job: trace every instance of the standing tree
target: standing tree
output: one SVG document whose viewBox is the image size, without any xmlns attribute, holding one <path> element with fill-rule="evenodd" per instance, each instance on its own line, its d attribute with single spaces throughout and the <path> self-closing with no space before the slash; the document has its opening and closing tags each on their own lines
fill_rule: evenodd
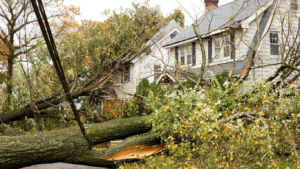
<svg viewBox="0 0 300 169">
<path fill-rule="evenodd" d="M 7 50 L 0 50 L 0 55 L 6 59 L 7 65 L 6 87 L 7 101 L 7 110 L 10 106 L 10 100 L 13 89 L 11 80 L 13 75 L 13 68 L 17 57 L 22 56 L 22 54 L 32 51 L 36 48 L 36 39 L 41 37 L 40 33 L 37 28 L 37 21 L 34 14 L 33 9 L 31 5 L 30 0 L 12 0 L 8 1 L 1 1 L 0 4 L 0 40 Z M 65 33 L 73 27 L 77 25 L 74 16 L 81 14 L 79 11 L 80 9 L 72 5 L 68 6 L 63 5 L 63 0 L 44 0 L 43 2 L 48 13 L 49 18 L 54 29 L 54 35 L 58 36 Z"/>
</svg>

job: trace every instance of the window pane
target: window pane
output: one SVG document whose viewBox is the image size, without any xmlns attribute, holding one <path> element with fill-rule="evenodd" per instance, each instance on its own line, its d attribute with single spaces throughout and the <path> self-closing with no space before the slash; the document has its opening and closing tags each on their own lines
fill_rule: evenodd
<svg viewBox="0 0 300 169">
<path fill-rule="evenodd" d="M 298 8 L 297 0 L 291 0 L 291 10 L 297 10 Z"/>
<path fill-rule="evenodd" d="M 185 56 L 181 57 L 181 65 L 185 64 L 184 57 Z"/>
<path fill-rule="evenodd" d="M 222 42 L 220 38 L 219 38 L 215 39 L 214 43 L 215 41 L 215 47 L 214 45 L 215 49 L 215 51 L 214 49 L 215 53 L 215 58 L 220 52 L 221 48 L 221 44 Z"/>
<path fill-rule="evenodd" d="M 230 37 L 226 36 L 224 38 L 224 45 L 229 45 L 229 38 Z"/>
<path fill-rule="evenodd" d="M 229 57 L 230 55 L 230 46 L 225 46 L 224 49 L 224 57 Z"/>
<path fill-rule="evenodd" d="M 172 40 L 176 35 L 177 34 L 173 33 L 170 35 L 171 37 Z"/>
<path fill-rule="evenodd" d="M 192 55 L 188 55 L 187 58 L 187 64 L 192 64 Z"/>
<path fill-rule="evenodd" d="M 276 33 L 270 33 L 270 43 L 273 44 L 278 44 L 278 40 L 280 40 L 278 38 L 278 34 Z"/>
<path fill-rule="evenodd" d="M 154 72 L 161 72 L 161 65 L 154 65 Z"/>
<path fill-rule="evenodd" d="M 279 55 L 279 46 L 277 45 L 271 44 L 271 55 Z"/>
<path fill-rule="evenodd" d="M 185 54 L 183 46 L 180 50 L 181 54 L 181 56 L 184 56 Z"/>
</svg>

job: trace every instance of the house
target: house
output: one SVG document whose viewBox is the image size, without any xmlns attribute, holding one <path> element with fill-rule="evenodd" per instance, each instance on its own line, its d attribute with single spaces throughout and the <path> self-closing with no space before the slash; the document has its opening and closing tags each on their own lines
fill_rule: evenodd
<svg viewBox="0 0 300 169">
<path fill-rule="evenodd" d="M 148 78 L 149 82 L 155 82 L 160 75 L 162 70 L 166 65 L 173 64 L 171 61 L 169 50 L 162 47 L 162 45 L 173 38 L 181 32 L 182 28 L 173 19 L 156 33 L 152 39 L 147 42 L 147 46 L 149 46 L 149 50 L 142 53 L 131 56 L 130 58 L 124 61 L 125 62 L 124 69 L 119 72 L 118 79 L 118 86 L 120 87 L 115 87 L 115 91 L 118 97 L 122 99 L 126 99 L 130 97 L 127 93 L 133 94 L 140 80 L 144 78 Z"/>
<path fill-rule="evenodd" d="M 258 75 L 264 78 L 268 77 L 275 71 L 282 59 L 280 53 L 283 51 L 281 47 L 284 43 L 288 43 L 289 39 L 295 39 L 299 28 L 299 8 L 297 0 L 237 0 L 218 7 L 219 0 L 205 0 L 206 10 L 205 14 L 195 21 L 196 29 L 201 35 L 206 55 L 206 65 L 208 65 L 204 77 L 209 77 L 209 71 L 219 73 L 234 68 L 234 76 L 240 76 L 245 73 L 249 66 L 249 62 L 253 54 L 253 50 L 258 46 L 255 56 L 255 65 L 256 69 L 251 69 L 250 73 L 246 80 L 256 80 Z M 202 61 L 202 55 L 199 40 L 195 33 L 192 25 L 162 46 L 169 51 L 172 59 L 169 63 L 175 63 L 169 67 L 180 67 L 184 69 L 189 69 L 195 72 L 199 72 Z"/>
</svg>

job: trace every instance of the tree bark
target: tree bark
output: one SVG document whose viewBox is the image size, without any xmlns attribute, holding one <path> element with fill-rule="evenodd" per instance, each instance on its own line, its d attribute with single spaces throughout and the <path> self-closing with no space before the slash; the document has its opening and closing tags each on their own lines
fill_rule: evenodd
<svg viewBox="0 0 300 169">
<path fill-rule="evenodd" d="M 122 162 L 129 162 L 133 160 L 109 161 L 104 160 L 130 146 L 140 144 L 152 145 L 160 143 L 160 139 L 156 138 L 152 139 L 150 135 L 139 137 L 130 138 L 117 145 L 107 149 L 106 151 L 102 151 L 90 150 L 87 143 L 81 133 L 78 127 L 70 128 L 59 130 L 43 132 L 41 136 L 45 139 L 46 147 L 45 147 L 38 134 L 34 134 L 28 135 L 7 137 L 7 136 L 0 137 L 0 169 L 13 169 L 42 163 L 61 162 L 65 162 L 77 164 L 82 164 L 94 166 L 111 167 L 115 167 Z M 144 117 L 132 117 L 134 118 L 122 119 L 102 123 L 85 125 L 86 130 L 93 144 L 98 144 L 116 139 L 123 139 L 127 137 L 148 132 L 151 128 L 151 126 L 145 123 L 142 119 Z"/>
<path fill-rule="evenodd" d="M 31 105 L 29 105 L 24 107 L 7 113 L 7 114 L 0 116 L 0 119 L 5 123 L 7 123 L 11 121 L 16 120 L 27 115 L 30 115 L 30 117 L 33 113 Z M 33 104 L 35 104 L 35 110 L 42 110 L 52 106 L 60 104 L 61 102 L 62 101 L 66 99 L 66 96 L 61 97 L 57 96 L 53 97 L 48 98 L 50 99 L 44 99 L 48 102 L 42 101 L 44 100 L 38 101 L 37 101 Z M 93 87 L 89 87 L 78 91 L 76 92 L 71 93 L 73 99 L 80 97 L 78 96 L 83 96 L 89 94 L 92 88 Z"/>
</svg>

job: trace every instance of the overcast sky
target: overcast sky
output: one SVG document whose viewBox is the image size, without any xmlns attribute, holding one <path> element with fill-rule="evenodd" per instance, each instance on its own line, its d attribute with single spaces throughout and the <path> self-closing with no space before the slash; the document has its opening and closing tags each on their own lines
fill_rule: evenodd
<svg viewBox="0 0 300 169">
<path fill-rule="evenodd" d="M 78 21 L 86 19 L 89 19 L 99 21 L 103 21 L 107 18 L 106 17 L 100 13 L 107 9 L 116 9 L 120 7 L 130 7 L 132 6 L 132 2 L 144 2 L 144 0 L 64 0 L 64 4 L 72 4 L 78 7 L 81 7 L 81 16 L 77 18 L 79 20 Z M 179 0 L 182 4 L 190 13 L 194 18 L 197 14 L 199 15 L 202 11 L 203 13 L 203 0 L 190 0 Z M 150 0 L 150 4 L 151 6 L 160 5 L 164 15 L 171 12 L 176 8 L 180 6 L 176 1 L 177 0 Z M 186 25 L 188 25 L 192 24 L 193 20 L 185 13 L 186 19 Z M 219 0 L 219 5 L 223 5 L 233 0 Z"/>
</svg>

